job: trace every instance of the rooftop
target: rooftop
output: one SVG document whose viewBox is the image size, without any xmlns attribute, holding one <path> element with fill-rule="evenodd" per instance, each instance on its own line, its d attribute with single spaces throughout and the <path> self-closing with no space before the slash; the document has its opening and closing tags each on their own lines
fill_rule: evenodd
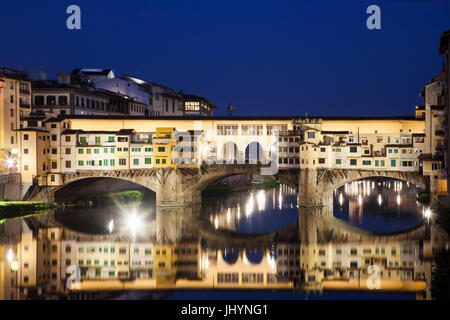
<svg viewBox="0 0 450 320">
<path fill-rule="evenodd" d="M 206 120 L 229 121 L 252 121 L 256 120 L 269 121 L 284 121 L 288 120 L 291 121 L 297 119 L 304 118 L 304 116 L 186 116 L 182 117 L 176 116 L 134 116 L 112 115 L 60 115 L 58 118 L 59 122 L 65 119 L 75 119 L 98 120 L 160 120 L 158 121 L 177 120 L 181 121 L 188 120 Z M 322 116 L 321 119 L 329 121 L 383 121 L 381 120 L 390 121 L 402 120 L 413 121 L 424 121 L 424 119 L 418 119 L 413 116 Z"/>
</svg>

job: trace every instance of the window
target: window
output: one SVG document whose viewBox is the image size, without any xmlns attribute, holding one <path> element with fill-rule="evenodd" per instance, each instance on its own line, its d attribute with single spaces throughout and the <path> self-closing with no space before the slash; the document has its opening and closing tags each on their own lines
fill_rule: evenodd
<svg viewBox="0 0 450 320">
<path fill-rule="evenodd" d="M 94 149 L 94 154 L 99 154 L 99 149 Z"/>
<path fill-rule="evenodd" d="M 350 152 L 352 153 L 356 153 L 357 151 L 357 147 L 350 147 Z"/>
<path fill-rule="evenodd" d="M 67 105 L 68 100 L 67 97 L 68 96 L 59 96 L 58 99 L 58 104 L 61 105 Z"/>
<path fill-rule="evenodd" d="M 325 158 L 319 158 L 318 161 L 319 164 L 325 164 Z"/>
<path fill-rule="evenodd" d="M 80 142 L 82 143 L 86 143 L 86 137 L 80 137 Z"/>
<path fill-rule="evenodd" d="M 78 154 L 83 154 L 84 153 L 84 149 L 78 149 Z"/>
<path fill-rule="evenodd" d="M 115 159 L 110 159 L 110 166 L 115 166 Z"/>
<path fill-rule="evenodd" d="M 83 160 L 79 160 L 78 162 L 78 166 L 84 166 L 84 161 Z"/>
<path fill-rule="evenodd" d="M 165 152 L 165 147 L 158 147 L 158 152 Z"/>
<path fill-rule="evenodd" d="M 133 159 L 133 164 L 135 165 L 139 165 L 139 159 Z"/>
<path fill-rule="evenodd" d="M 66 168 L 71 168 L 71 161 L 66 161 L 65 166 L 66 164 Z"/>
<path fill-rule="evenodd" d="M 350 165 L 355 165 L 356 167 L 357 163 L 357 159 L 350 159 Z"/>
<path fill-rule="evenodd" d="M 71 149 L 70 148 L 66 148 L 65 151 L 66 151 L 66 155 L 70 155 L 71 153 Z"/>
<path fill-rule="evenodd" d="M 54 96 L 47 96 L 47 105 L 56 105 L 56 97 Z"/>
<path fill-rule="evenodd" d="M 91 154 L 91 149 L 86 149 L 86 154 Z"/>
<path fill-rule="evenodd" d="M 378 167 L 379 165 L 379 160 L 375 160 L 375 166 Z"/>
<path fill-rule="evenodd" d="M 124 158 L 120 158 L 119 161 L 119 165 L 123 165 L 122 166 L 126 165 L 126 159 Z"/>
<path fill-rule="evenodd" d="M 151 165 L 151 158 L 145 158 L 145 164 L 149 165 L 150 163 Z"/>
<path fill-rule="evenodd" d="M 24 139 L 25 141 L 29 140 L 29 135 L 28 134 L 24 134 Z"/>
<path fill-rule="evenodd" d="M 391 160 L 391 167 L 395 167 L 396 165 L 396 160 Z"/>
<path fill-rule="evenodd" d="M 369 165 L 370 166 L 371 165 L 371 161 L 369 160 L 363 160 L 362 163 L 364 165 Z"/>
<path fill-rule="evenodd" d="M 35 96 L 35 105 L 41 106 L 44 105 L 44 96 L 38 95 L 39 96 Z"/>
</svg>

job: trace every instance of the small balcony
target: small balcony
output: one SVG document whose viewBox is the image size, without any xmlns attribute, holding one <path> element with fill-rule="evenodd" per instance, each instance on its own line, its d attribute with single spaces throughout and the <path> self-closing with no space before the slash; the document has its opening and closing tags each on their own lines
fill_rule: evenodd
<svg viewBox="0 0 450 320">
<path fill-rule="evenodd" d="M 386 152 L 382 151 L 373 151 L 373 157 L 386 157 Z"/>
</svg>

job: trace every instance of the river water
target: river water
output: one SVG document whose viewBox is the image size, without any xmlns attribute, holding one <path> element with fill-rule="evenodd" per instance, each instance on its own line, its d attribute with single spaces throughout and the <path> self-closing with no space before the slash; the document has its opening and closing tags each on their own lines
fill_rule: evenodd
<svg viewBox="0 0 450 320">
<path fill-rule="evenodd" d="M 448 235 L 424 215 L 424 208 L 416 202 L 417 188 L 403 181 L 383 179 L 368 179 L 343 186 L 334 192 L 333 206 L 325 209 L 298 208 L 296 190 L 284 184 L 272 189 L 252 189 L 215 197 L 204 198 L 201 206 L 162 209 L 155 207 L 154 195 L 147 198 L 142 205 L 117 205 L 104 208 L 88 207 L 67 209 L 22 219 L 10 220 L 0 226 L 0 244 L 5 254 L 4 262 L 6 266 L 17 261 L 17 266 L 6 296 L 15 299 L 52 298 L 91 299 L 114 298 L 134 299 L 163 298 L 173 299 L 236 298 L 302 299 L 306 298 L 329 299 L 401 299 L 430 298 L 429 285 L 433 247 L 448 246 Z M 81 290 L 67 290 L 67 268 L 72 265 L 79 269 Z M 381 268 L 381 286 L 374 291 L 366 282 L 370 265 Z M 110 289 L 87 292 L 82 286 L 101 280 Z M 202 284 L 203 290 L 188 291 L 190 281 Z M 122 290 L 125 282 L 130 288 L 126 294 L 118 295 L 118 285 Z M 181 291 L 176 289 L 181 278 L 185 286 Z M 145 292 L 133 289 L 136 284 L 146 288 Z"/>
</svg>

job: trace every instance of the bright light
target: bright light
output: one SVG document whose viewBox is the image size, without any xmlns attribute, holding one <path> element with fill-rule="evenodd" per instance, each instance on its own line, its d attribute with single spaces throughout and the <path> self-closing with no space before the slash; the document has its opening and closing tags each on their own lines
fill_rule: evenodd
<svg viewBox="0 0 450 320">
<path fill-rule="evenodd" d="M 257 200 L 258 209 L 259 211 L 263 211 L 265 208 L 265 194 L 264 190 L 260 190 L 257 194 L 256 200 Z"/>
<path fill-rule="evenodd" d="M 427 208 L 427 210 L 426 208 L 424 212 L 424 216 L 427 220 L 428 219 L 431 217 L 432 213 L 430 209 L 431 208 Z"/>
<path fill-rule="evenodd" d="M 358 203 L 361 207 L 362 203 L 362 198 L 360 193 L 358 196 Z"/>
<path fill-rule="evenodd" d="M 109 233 L 112 233 L 114 226 L 114 222 L 112 218 L 108 225 Z"/>
<path fill-rule="evenodd" d="M 142 225 L 141 217 L 135 212 L 133 212 L 129 214 L 126 219 L 126 225 L 128 229 L 131 233 L 134 241 L 138 232 Z"/>
<path fill-rule="evenodd" d="M 11 262 L 10 267 L 11 265 L 11 270 L 15 272 L 16 271 L 18 270 L 18 262 L 19 261 L 15 260 Z"/>
<path fill-rule="evenodd" d="M 275 257 L 271 256 L 270 251 L 268 251 L 266 257 L 267 261 L 269 265 L 272 269 L 275 269 L 276 265 Z"/>
<path fill-rule="evenodd" d="M 208 256 L 206 256 L 205 261 L 205 270 L 207 270 L 208 269 L 210 264 Z"/>
<path fill-rule="evenodd" d="M 396 200 L 397 204 L 400 205 L 401 203 L 401 198 L 399 194 L 398 193 Z"/>
<path fill-rule="evenodd" d="M 14 166 L 15 162 L 16 161 L 12 158 L 7 158 L 6 160 L 6 164 L 7 168 L 12 168 Z"/>
<path fill-rule="evenodd" d="M 216 215 L 215 220 L 214 225 L 215 223 L 215 229 L 218 229 L 219 225 L 219 221 L 217 216 Z"/>
<path fill-rule="evenodd" d="M 380 193 L 378 196 L 378 205 L 381 206 L 382 202 L 382 198 Z"/>
<path fill-rule="evenodd" d="M 7 255 L 7 259 L 9 263 L 11 263 L 13 259 L 13 253 L 12 249 L 9 249 Z"/>
<path fill-rule="evenodd" d="M 253 193 L 251 193 L 246 205 L 246 208 L 245 213 L 247 217 L 251 215 L 253 212 L 254 204 Z"/>
<path fill-rule="evenodd" d="M 19 149 L 15 148 L 11 150 L 11 152 L 13 155 L 17 155 L 18 154 L 18 150 Z"/>
<path fill-rule="evenodd" d="M 339 198 L 339 202 L 341 207 L 343 203 L 343 197 L 342 193 L 340 193 Z"/>
</svg>

